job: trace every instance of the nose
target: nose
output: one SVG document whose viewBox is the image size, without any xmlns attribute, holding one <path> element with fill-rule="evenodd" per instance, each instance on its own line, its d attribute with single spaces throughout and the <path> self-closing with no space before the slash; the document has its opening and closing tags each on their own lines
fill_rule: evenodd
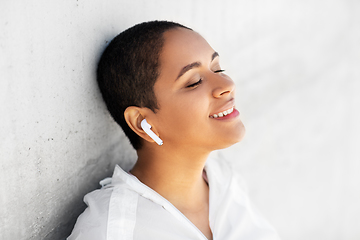
<svg viewBox="0 0 360 240">
<path fill-rule="evenodd" d="M 217 76 L 214 80 L 214 87 L 212 93 L 214 98 L 220 98 L 228 95 L 235 91 L 235 84 L 231 78 L 227 76 Z"/>
</svg>

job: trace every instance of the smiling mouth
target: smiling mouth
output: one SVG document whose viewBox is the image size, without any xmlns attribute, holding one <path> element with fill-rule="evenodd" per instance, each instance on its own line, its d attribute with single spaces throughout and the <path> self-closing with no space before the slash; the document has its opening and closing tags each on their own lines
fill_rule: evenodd
<svg viewBox="0 0 360 240">
<path fill-rule="evenodd" d="M 220 118 L 232 113 L 234 111 L 234 107 L 232 107 L 224 111 L 211 115 L 210 118 Z"/>
</svg>

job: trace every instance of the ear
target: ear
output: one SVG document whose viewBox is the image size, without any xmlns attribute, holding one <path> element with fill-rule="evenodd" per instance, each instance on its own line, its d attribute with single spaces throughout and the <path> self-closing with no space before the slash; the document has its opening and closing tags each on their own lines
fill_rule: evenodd
<svg viewBox="0 0 360 240">
<path fill-rule="evenodd" d="M 141 122 L 146 116 L 151 115 L 151 110 L 147 108 L 143 108 L 134 106 L 128 106 L 124 112 L 124 116 L 127 123 L 130 128 L 139 136 L 145 140 L 149 142 L 154 142 L 154 140 L 143 130 L 141 126 Z M 151 129 L 157 136 L 158 134 L 155 127 L 153 125 Z M 148 122 L 151 126 L 151 120 L 150 122 L 148 118 L 147 120 Z"/>
</svg>

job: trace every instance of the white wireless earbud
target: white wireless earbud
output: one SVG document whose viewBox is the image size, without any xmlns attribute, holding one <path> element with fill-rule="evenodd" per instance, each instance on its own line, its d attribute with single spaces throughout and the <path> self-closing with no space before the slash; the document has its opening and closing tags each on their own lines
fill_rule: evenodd
<svg viewBox="0 0 360 240">
<path fill-rule="evenodd" d="M 144 131 L 160 146 L 164 143 L 163 142 L 150 128 L 151 128 L 151 125 L 147 123 L 146 119 L 143 119 L 141 122 L 141 126 Z"/>
</svg>

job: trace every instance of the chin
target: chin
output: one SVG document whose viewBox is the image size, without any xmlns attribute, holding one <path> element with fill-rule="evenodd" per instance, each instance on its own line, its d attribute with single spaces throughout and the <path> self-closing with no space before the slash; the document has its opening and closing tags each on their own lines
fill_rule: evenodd
<svg viewBox="0 0 360 240">
<path fill-rule="evenodd" d="M 236 128 L 233 129 L 232 134 L 233 144 L 240 142 L 244 138 L 246 131 L 244 126 L 242 122 L 240 121 Z"/>
<path fill-rule="evenodd" d="M 246 130 L 244 126 L 245 125 L 242 125 L 242 129 L 240 135 L 239 133 L 239 137 L 237 142 L 238 142 L 242 141 L 245 136 Z"/>
<path fill-rule="evenodd" d="M 245 136 L 246 131 L 244 126 L 241 122 L 241 125 L 237 131 L 234 131 L 234 135 L 236 132 L 236 136 L 234 136 L 233 140 L 228 147 L 232 146 L 233 145 L 242 141 Z"/>
<path fill-rule="evenodd" d="M 218 150 L 227 148 L 237 143 L 241 142 L 245 135 L 245 128 L 243 128 L 243 130 L 235 137 L 231 138 L 227 138 L 226 141 L 222 141 L 222 144 L 213 149 L 214 150 Z"/>
</svg>

